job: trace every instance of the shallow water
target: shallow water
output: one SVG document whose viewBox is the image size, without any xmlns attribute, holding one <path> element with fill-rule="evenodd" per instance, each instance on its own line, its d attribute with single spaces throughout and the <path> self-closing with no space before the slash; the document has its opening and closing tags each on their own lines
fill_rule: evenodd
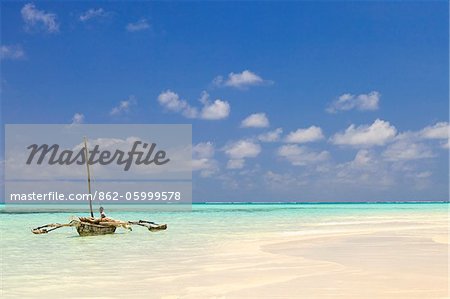
<svg viewBox="0 0 450 299">
<path fill-rule="evenodd" d="M 436 224 L 436 219 L 446 224 L 448 209 L 448 203 L 419 203 L 367 204 L 194 204 L 191 212 L 161 212 L 157 213 L 137 212 L 109 213 L 109 217 L 125 220 L 137 220 L 142 219 L 168 224 L 168 231 L 150 232 L 142 227 L 134 227 L 132 233 L 119 228 L 116 234 L 91 237 L 79 237 L 74 228 L 62 228 L 45 235 L 32 235 L 30 228 L 56 222 L 61 223 L 68 222 L 73 213 L 0 213 L 2 285 L 3 296 L 30 297 L 34 290 L 62 292 L 67 284 L 72 288 L 85 286 L 87 277 L 102 277 L 120 280 L 121 275 L 131 276 L 135 273 L 142 277 L 152 278 L 170 268 L 173 273 L 177 273 L 178 266 L 181 273 L 189 272 L 185 265 L 190 265 L 197 260 L 206 259 L 223 245 L 236 240 L 249 241 L 275 235 L 316 235 L 355 228 L 359 229 L 376 225 L 403 226 L 409 223 Z M 93 286 L 102 288 L 102 280 L 97 280 Z"/>
</svg>

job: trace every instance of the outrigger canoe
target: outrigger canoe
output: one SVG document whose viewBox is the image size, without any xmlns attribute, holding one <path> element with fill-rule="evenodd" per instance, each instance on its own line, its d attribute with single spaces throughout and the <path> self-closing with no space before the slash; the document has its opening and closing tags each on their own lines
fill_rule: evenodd
<svg viewBox="0 0 450 299">
<path fill-rule="evenodd" d="M 89 200 L 90 213 L 91 217 L 76 217 L 68 223 L 64 224 L 55 223 L 42 226 L 32 229 L 33 234 L 45 234 L 62 227 L 75 227 L 80 236 L 93 236 L 98 235 L 113 234 L 119 226 L 120 227 L 131 230 L 131 225 L 136 225 L 146 227 L 150 231 L 158 231 L 167 229 L 167 224 L 159 224 L 149 221 L 142 220 L 134 221 L 123 221 L 106 218 L 101 219 L 93 217 L 92 202 L 92 195 Z M 84 139 L 84 146 L 86 159 L 88 190 L 89 194 L 91 194 L 90 176 L 89 163 L 87 157 L 88 157 L 87 142 L 85 137 Z"/>
<path fill-rule="evenodd" d="M 80 217 L 73 220 L 66 224 L 62 224 L 56 223 L 42 226 L 32 229 L 33 234 L 44 234 L 52 231 L 62 227 L 76 227 L 77 232 L 81 236 L 91 236 L 98 235 L 113 234 L 119 226 L 126 229 L 131 230 L 131 225 L 136 225 L 146 227 L 150 231 L 156 231 L 168 229 L 166 224 L 157 224 L 153 222 L 143 220 L 135 221 L 120 221 L 116 220 L 110 221 L 101 221 L 101 219 L 97 219 L 82 217 Z"/>
</svg>

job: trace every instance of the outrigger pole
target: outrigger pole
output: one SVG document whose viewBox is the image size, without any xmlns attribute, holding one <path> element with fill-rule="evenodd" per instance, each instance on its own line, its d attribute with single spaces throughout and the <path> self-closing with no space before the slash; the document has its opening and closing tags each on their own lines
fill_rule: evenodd
<svg viewBox="0 0 450 299">
<path fill-rule="evenodd" d="M 85 158 L 87 170 L 87 178 L 88 186 L 89 200 L 90 214 L 92 218 L 94 217 L 92 205 L 92 199 L 90 179 L 90 175 L 89 162 L 87 144 L 87 140 L 85 136 L 84 138 L 85 157 Z"/>
</svg>

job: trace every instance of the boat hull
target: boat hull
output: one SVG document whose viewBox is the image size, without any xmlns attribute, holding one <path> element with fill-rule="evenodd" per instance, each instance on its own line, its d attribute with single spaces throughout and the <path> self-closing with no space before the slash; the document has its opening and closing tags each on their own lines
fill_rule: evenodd
<svg viewBox="0 0 450 299">
<path fill-rule="evenodd" d="M 99 235 L 112 234 L 116 231 L 116 226 L 105 226 L 87 223 L 81 222 L 76 228 L 79 235 L 82 236 L 92 236 Z"/>
</svg>

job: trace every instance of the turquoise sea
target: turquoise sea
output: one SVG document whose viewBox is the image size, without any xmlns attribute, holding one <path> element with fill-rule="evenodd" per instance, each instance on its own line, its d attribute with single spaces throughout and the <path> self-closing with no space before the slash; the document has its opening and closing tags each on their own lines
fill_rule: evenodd
<svg viewBox="0 0 450 299">
<path fill-rule="evenodd" d="M 120 229 L 113 235 L 89 237 L 79 237 L 74 228 L 62 228 L 44 235 L 35 235 L 30 232 L 31 228 L 50 223 L 66 223 L 74 213 L 0 213 L 2 289 L 3 296 L 30 297 L 33 291 L 40 288 L 53 294 L 62 294 L 65 288 L 83 287 L 90 278 L 96 281 L 86 289 L 95 292 L 95 288 L 104 286 L 98 277 L 104 277 L 119 283 L 124 283 L 120 278 L 124 272 L 128 276 L 135 272 L 141 278 L 150 278 L 169 268 L 175 272 L 185 264 L 196 259 L 207 259 L 212 252 L 228 242 L 238 240 L 246 241 L 274 235 L 278 236 L 294 234 L 304 235 L 381 225 L 401 226 L 410 223 L 425 223 L 434 219 L 448 220 L 448 203 L 336 203 L 248 204 L 194 204 L 191 212 L 108 212 L 108 217 L 124 220 L 137 220 L 142 219 L 168 224 L 167 231 L 151 232 L 142 227 L 134 227 L 132 232 Z"/>
</svg>

